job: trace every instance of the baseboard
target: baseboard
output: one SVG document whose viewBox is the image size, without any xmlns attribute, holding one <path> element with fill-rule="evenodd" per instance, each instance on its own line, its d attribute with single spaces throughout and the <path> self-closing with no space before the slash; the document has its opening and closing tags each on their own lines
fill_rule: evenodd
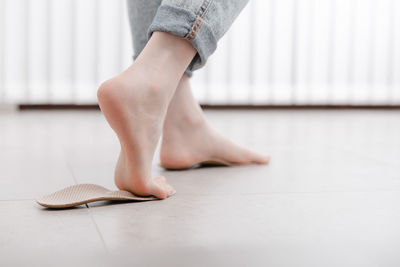
<svg viewBox="0 0 400 267">
<path fill-rule="evenodd" d="M 22 111 L 29 110 L 100 110 L 99 106 L 96 104 L 18 104 L 18 109 Z"/>
<path fill-rule="evenodd" d="M 381 110 L 400 110 L 400 105 L 222 105 L 204 104 L 200 106 L 204 109 L 217 110 L 280 110 L 294 110 L 298 109 L 305 110 L 336 110 L 340 109 L 344 110 L 353 109 Z M 17 109 L 22 111 L 29 110 L 99 110 L 99 106 L 96 104 L 20 104 L 16 106 L 19 108 Z M 1 111 L 2 104 L 0 104 L 0 109 Z"/>
</svg>

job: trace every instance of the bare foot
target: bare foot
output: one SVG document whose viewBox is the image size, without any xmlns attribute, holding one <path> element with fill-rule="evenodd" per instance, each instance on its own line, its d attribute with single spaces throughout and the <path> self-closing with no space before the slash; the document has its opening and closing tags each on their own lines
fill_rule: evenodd
<svg viewBox="0 0 400 267">
<path fill-rule="evenodd" d="M 152 160 L 161 132 L 164 118 L 170 101 L 181 76 L 195 54 L 194 48 L 185 40 L 166 33 L 155 32 L 143 51 L 132 66 L 121 74 L 103 83 L 98 90 L 98 98 L 101 109 L 110 125 L 118 136 L 121 146 L 121 150 L 115 171 L 115 184 L 119 189 L 129 191 L 138 195 L 153 195 L 162 199 L 174 193 L 174 189 L 166 183 L 165 177 L 158 177 L 152 180 L 151 171 Z"/>
<path fill-rule="evenodd" d="M 163 136 L 160 157 L 161 164 L 164 168 L 171 169 L 179 169 L 190 168 L 198 164 L 246 165 L 247 164 L 268 164 L 270 157 L 256 153 L 238 145 L 226 138 L 216 131 L 207 123 L 200 107 L 192 96 L 188 77 L 184 74 L 169 106 L 167 115 L 164 123 Z"/>
</svg>

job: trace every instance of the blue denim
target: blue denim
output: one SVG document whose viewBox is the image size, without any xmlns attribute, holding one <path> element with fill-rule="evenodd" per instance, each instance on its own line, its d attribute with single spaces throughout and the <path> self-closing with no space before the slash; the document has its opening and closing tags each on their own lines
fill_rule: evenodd
<svg viewBox="0 0 400 267">
<path fill-rule="evenodd" d="M 161 31 L 170 33 L 186 39 L 192 44 L 197 51 L 196 55 L 185 72 L 190 76 L 194 70 L 198 69 L 204 66 L 209 56 L 216 50 L 218 41 L 226 32 L 230 27 L 235 19 L 239 14 L 248 2 L 248 0 L 145 0 L 128 0 L 128 9 L 134 49 L 134 59 L 138 56 L 144 47 L 154 31 Z"/>
</svg>

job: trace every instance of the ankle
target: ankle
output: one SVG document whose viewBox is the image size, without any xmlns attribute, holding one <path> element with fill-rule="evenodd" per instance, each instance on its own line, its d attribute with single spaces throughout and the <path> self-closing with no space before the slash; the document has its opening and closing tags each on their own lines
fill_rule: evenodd
<svg viewBox="0 0 400 267">
<path fill-rule="evenodd" d="M 181 123 L 188 126 L 192 128 L 198 128 L 206 124 L 206 121 L 204 117 L 201 113 L 197 114 L 188 114 L 186 113 L 181 115 L 180 121 Z"/>
<path fill-rule="evenodd" d="M 196 130 L 194 129 L 199 129 L 205 126 L 206 125 L 206 121 L 204 117 L 200 114 L 192 115 L 194 114 L 183 113 L 179 113 L 172 115 L 168 113 L 164 123 L 164 132 L 167 136 L 169 132 L 171 132 L 176 133 L 177 131 L 191 129 Z"/>
<path fill-rule="evenodd" d="M 187 67 L 197 52 L 190 42 L 178 36 L 163 32 L 154 32 L 145 47 L 136 60 L 136 62 L 140 62 L 162 73 L 171 80 L 178 82 Z"/>
<path fill-rule="evenodd" d="M 153 32 L 152 36 L 149 41 L 149 46 L 155 48 L 160 55 L 158 56 L 163 56 L 168 57 L 168 62 L 172 58 L 174 58 L 176 62 L 188 62 L 183 64 L 189 64 L 191 60 L 195 55 L 197 51 L 196 50 L 189 41 L 183 38 L 176 35 L 159 31 L 155 31 L 157 32 Z"/>
</svg>

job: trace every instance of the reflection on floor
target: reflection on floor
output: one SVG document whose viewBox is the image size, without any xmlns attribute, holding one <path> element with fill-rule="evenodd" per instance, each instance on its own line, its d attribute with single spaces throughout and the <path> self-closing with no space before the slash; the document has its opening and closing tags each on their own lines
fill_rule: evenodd
<svg viewBox="0 0 400 267">
<path fill-rule="evenodd" d="M 154 172 L 163 174 L 177 190 L 177 194 L 168 200 L 122 204 L 102 203 L 59 211 L 47 210 L 35 204 L 33 198 L 76 183 L 95 183 L 113 189 L 112 177 L 114 164 L 119 148 L 117 140 L 100 113 L 94 112 L 29 112 L 0 114 L 0 266 L 18 265 L 59 264 L 132 266 L 136 263 L 148 266 L 400 266 L 400 226 L 400 111 L 208 111 L 207 115 L 213 125 L 236 141 L 260 152 L 267 152 L 273 157 L 270 166 L 219 167 L 177 171 L 165 171 L 154 162 Z"/>
</svg>

